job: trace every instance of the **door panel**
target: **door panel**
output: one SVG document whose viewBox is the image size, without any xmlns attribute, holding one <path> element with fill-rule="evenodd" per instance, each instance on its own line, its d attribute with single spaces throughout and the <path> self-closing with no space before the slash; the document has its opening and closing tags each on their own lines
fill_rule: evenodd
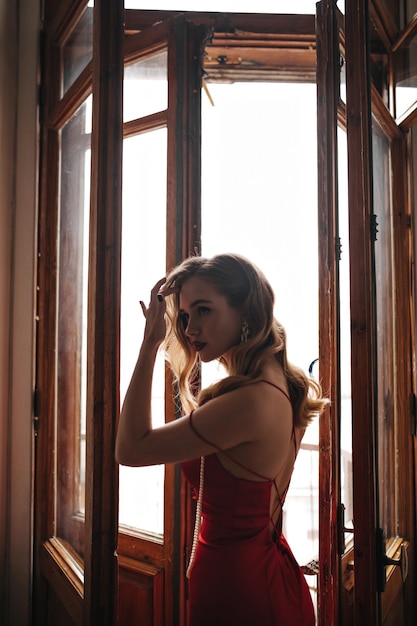
<svg viewBox="0 0 417 626">
<path fill-rule="evenodd" d="M 123 3 L 96 1 L 94 8 L 80 0 L 62 4 L 60 13 L 50 20 L 51 6 L 46 7 L 45 48 L 43 84 L 45 96 L 42 113 L 42 135 L 41 192 L 39 234 L 39 322 L 37 342 L 37 428 L 35 488 L 36 492 L 34 619 L 35 624 L 114 624 L 116 605 L 116 494 L 117 477 L 113 455 L 118 398 L 115 393 L 118 365 L 117 344 L 114 340 L 118 327 L 119 272 L 118 253 L 120 202 L 120 181 L 122 126 L 107 121 L 121 119 L 123 51 Z M 92 129 L 91 92 L 94 96 Z"/>
<path fill-rule="evenodd" d="M 340 372 L 339 283 L 339 269 L 337 249 L 339 237 L 338 194 L 338 146 L 337 135 L 339 92 L 339 33 L 336 10 L 333 2 L 319 2 L 317 6 L 317 131 L 318 153 L 318 208 L 319 230 L 319 299 L 320 377 L 324 391 L 332 401 L 320 418 L 320 460 L 319 473 L 320 479 L 319 502 L 320 517 L 319 530 L 319 588 L 318 609 L 321 626 L 333 626 L 339 618 L 339 590 L 340 578 L 338 512 L 340 501 L 340 400 L 341 376 Z"/>
<path fill-rule="evenodd" d="M 144 321 L 138 304 L 139 298 L 146 298 L 157 279 L 192 251 L 199 251 L 200 163 L 200 138 L 202 53 L 208 30 L 178 17 L 126 37 L 125 109 L 124 142 L 122 260 L 121 393 L 123 398 L 139 349 L 144 327 Z M 119 624 L 129 626 L 139 618 L 144 625 L 181 623 L 185 620 L 184 567 L 191 507 L 188 503 L 189 491 L 183 488 L 178 466 L 161 466 L 148 468 L 120 468 L 121 479 L 119 496 L 120 516 L 118 551 L 119 575 Z M 177 412 L 172 395 L 172 382 L 161 355 L 157 362 L 152 393 L 152 413 L 155 426 L 176 418 Z M 140 102 L 146 93 L 147 103 Z"/>
<path fill-rule="evenodd" d="M 351 1 L 346 8 L 346 36 L 343 16 L 338 15 L 331 1 L 318 4 L 317 48 L 318 52 L 318 97 L 325 113 L 319 121 L 319 137 L 322 141 L 319 158 L 319 190 L 322 184 L 323 233 L 328 241 L 327 249 L 322 251 L 322 306 L 327 307 L 327 316 L 336 323 L 326 328 L 331 337 L 322 337 L 331 343 L 325 363 L 331 364 L 329 386 L 333 393 L 330 423 L 323 419 L 322 496 L 324 500 L 320 567 L 325 569 L 321 576 L 322 623 L 365 624 L 411 624 L 413 599 L 409 589 L 415 574 L 401 577 L 401 565 L 413 551 L 415 531 L 410 519 L 415 509 L 413 481 L 408 470 L 412 465 L 412 442 L 410 408 L 412 389 L 410 346 L 412 341 L 409 293 L 411 279 L 409 218 L 406 197 L 407 158 L 405 141 L 376 88 L 372 86 L 369 71 L 369 17 L 364 3 Z M 343 457 L 349 435 L 343 426 L 351 389 L 351 412 L 353 480 L 353 517 L 347 502 L 351 486 L 346 491 L 340 481 L 346 480 Z M 342 166 L 344 125 L 347 125 L 348 189 L 349 204 L 346 210 L 342 208 L 344 171 Z M 346 57 L 346 104 L 339 100 L 339 70 L 336 66 L 335 53 Z M 340 510 L 331 510 L 337 503 L 329 495 L 328 487 L 340 498 Z M 326 534 L 332 538 L 332 531 L 336 537 L 333 545 L 326 543 Z M 351 362 L 344 373 L 345 353 Z M 347 281 L 350 292 L 344 300 Z M 349 267 L 346 273 L 343 269 L 347 259 Z M 344 341 L 350 334 L 350 347 Z M 342 128 L 336 136 L 337 122 Z"/>
<path fill-rule="evenodd" d="M 165 625 L 164 614 L 164 569 L 144 562 L 139 563 L 135 560 L 119 556 L 119 612 L 118 616 L 119 624 L 151 624 L 155 626 L 161 626 Z"/>
</svg>

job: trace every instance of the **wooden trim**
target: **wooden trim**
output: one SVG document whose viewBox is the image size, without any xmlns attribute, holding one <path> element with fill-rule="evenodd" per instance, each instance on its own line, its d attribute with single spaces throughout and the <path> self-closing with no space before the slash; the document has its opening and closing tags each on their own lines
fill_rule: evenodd
<svg viewBox="0 0 417 626">
<path fill-rule="evenodd" d="M 93 8 L 87 8 L 88 0 L 61 0 L 58 2 L 51 2 L 46 4 L 46 19 L 50 21 L 48 25 L 48 30 L 54 43 L 59 46 L 63 45 L 70 35 L 85 10 L 93 10 Z M 51 14 L 49 17 L 48 8 L 51 4 Z"/>
<path fill-rule="evenodd" d="M 384 45 L 385 48 L 388 52 L 391 48 L 392 38 L 394 36 L 394 32 L 391 26 L 391 21 L 387 22 L 386 18 L 382 19 L 377 9 L 376 10 L 375 2 L 370 1 L 370 19 L 372 24 L 379 36 Z"/>
<path fill-rule="evenodd" d="M 185 12 L 186 20 L 196 24 L 204 24 L 214 32 L 212 41 L 207 44 L 204 62 L 204 69 L 207 74 L 207 81 L 229 80 L 272 81 L 282 80 L 291 81 L 315 81 L 316 60 L 315 55 L 315 45 L 314 16 L 275 16 L 252 15 L 249 20 L 247 15 L 218 14 Z M 175 12 L 141 11 L 139 17 L 133 10 L 127 10 L 127 21 L 134 13 L 138 21 L 130 20 L 125 29 L 141 30 L 140 34 L 127 36 L 128 56 L 138 57 L 138 53 L 134 38 L 146 35 L 152 39 L 154 29 L 164 29 L 164 21 L 150 29 L 150 24 L 160 21 L 168 16 L 172 17 L 182 15 Z M 274 27 L 266 18 L 271 18 L 276 27 L 274 34 L 270 32 Z M 219 64 L 218 58 L 228 60 Z"/>
<path fill-rule="evenodd" d="M 37 434 L 35 441 L 35 452 L 34 517 L 35 532 L 34 547 L 34 623 L 40 626 L 46 623 L 45 615 L 47 591 L 42 573 L 41 554 L 43 540 L 55 534 L 55 402 L 56 382 L 55 378 L 56 356 L 56 294 L 57 272 L 57 250 L 56 241 L 58 212 L 49 208 L 56 207 L 58 195 L 58 167 L 59 137 L 55 131 L 49 131 L 43 126 L 41 136 L 43 146 L 40 170 L 40 190 L 41 204 L 39 214 L 38 247 L 38 314 L 36 346 L 37 354 L 36 383 L 38 397 Z"/>
<path fill-rule="evenodd" d="M 124 123 L 123 128 L 123 136 L 125 139 L 135 135 L 148 132 L 162 128 L 167 127 L 167 111 L 163 111 Z"/>
<path fill-rule="evenodd" d="M 407 45 L 410 41 L 417 33 L 417 12 L 407 25 L 407 26 L 399 35 L 395 41 L 392 46 L 392 52 L 394 53 L 402 47 Z"/>
<path fill-rule="evenodd" d="M 278 49 L 258 48 L 254 49 L 219 46 L 213 47 L 208 46 L 204 66 L 207 75 L 206 80 L 211 82 L 218 81 L 222 82 L 226 81 L 275 82 L 316 82 L 316 53 L 315 49 L 306 50 L 302 49 Z M 217 59 L 225 59 L 221 63 Z"/>
<path fill-rule="evenodd" d="M 397 138 L 403 138 L 403 133 L 388 110 L 375 86 L 371 83 L 371 101 L 372 111 L 375 116 L 376 117 L 381 128 L 388 138 L 392 139 Z"/>
<path fill-rule="evenodd" d="M 354 556 L 353 541 L 351 545 L 347 550 L 341 560 L 341 568 L 340 583 L 341 587 L 340 592 L 340 602 L 341 606 L 340 611 L 341 618 L 339 623 L 341 623 L 345 626 L 353 626 L 354 622 L 354 599 L 355 591 L 354 568 Z"/>
<path fill-rule="evenodd" d="M 124 48 L 125 64 L 130 64 L 141 59 L 147 58 L 167 48 L 169 35 L 167 21 L 135 34 L 126 34 L 125 39 Z"/>
<path fill-rule="evenodd" d="M 231 33 L 242 31 L 249 33 L 259 33 L 292 34 L 297 38 L 315 40 L 315 14 L 303 15 L 265 14 L 247 13 L 243 14 L 216 12 L 195 12 L 189 11 L 183 12 L 169 11 L 137 10 L 125 9 L 125 27 L 127 32 L 138 32 L 166 20 L 183 15 L 186 20 L 198 25 L 205 25 L 211 28 L 216 32 Z"/>
<path fill-rule="evenodd" d="M 92 87 L 92 61 L 84 69 L 64 95 L 55 105 L 53 109 L 49 114 L 46 122 L 49 128 L 59 130 L 68 121 L 85 100 L 87 96 L 91 93 Z"/>
<path fill-rule="evenodd" d="M 59 598 L 76 624 L 82 624 L 83 602 L 83 578 L 77 565 L 75 560 L 59 541 L 51 539 L 43 544 L 41 552 L 41 561 L 43 574 L 52 588 Z"/>
<path fill-rule="evenodd" d="M 397 35 L 399 27 L 397 16 L 392 15 L 391 7 L 392 3 L 388 2 L 385 0 L 370 0 L 369 5 L 369 9 L 372 20 L 379 22 L 380 26 L 386 34 L 384 38 L 380 28 L 377 29 L 382 39 L 386 40 L 387 36 L 392 43 Z"/>
<path fill-rule="evenodd" d="M 163 541 L 155 537 L 146 537 L 141 533 L 130 531 L 125 533 L 122 528 L 119 533 L 117 553 L 119 558 L 124 557 L 141 561 L 148 561 L 160 567 L 164 565 L 166 558 L 166 549 Z"/>
<path fill-rule="evenodd" d="M 207 75 L 207 80 L 266 80 L 292 80 L 315 81 L 316 73 L 316 38 L 314 34 L 310 36 L 301 36 L 290 33 L 271 34 L 249 33 L 240 30 L 232 33 L 214 33 L 211 41 L 206 47 L 204 61 L 204 68 Z"/>
<path fill-rule="evenodd" d="M 114 454 L 117 417 L 119 413 L 120 283 L 122 140 L 123 131 L 122 122 L 123 38 L 123 0 L 115 0 L 109 3 L 104 0 L 96 0 L 94 12 L 93 73 L 93 113 L 90 242 L 89 304 L 88 319 L 89 332 L 88 343 L 87 436 L 85 572 L 84 625 L 99 624 L 103 626 L 112 626 L 117 621 L 117 504 L 118 477 Z"/>
<path fill-rule="evenodd" d="M 320 289 L 319 304 L 319 330 L 320 378 L 325 394 L 331 398 L 332 402 L 320 417 L 319 494 L 320 521 L 319 526 L 319 580 L 318 613 L 321 626 L 331 626 L 338 622 L 339 574 L 338 568 L 337 513 L 339 486 L 339 431 L 340 409 L 338 399 L 340 395 L 338 340 L 339 331 L 338 308 L 338 266 L 336 256 L 336 240 L 338 235 L 337 142 L 337 124 L 339 93 L 339 30 L 337 23 L 334 2 L 326 1 L 317 5 L 317 88 L 318 176 L 319 280 Z"/>
<path fill-rule="evenodd" d="M 403 132 L 408 132 L 411 128 L 413 126 L 417 123 L 417 101 L 404 115 L 398 118 L 397 122 Z"/>
<path fill-rule="evenodd" d="M 413 454 L 412 422 L 413 366 L 413 353 L 414 347 L 412 321 L 413 294 L 412 283 L 412 255 L 411 198 L 408 192 L 406 173 L 408 169 L 407 136 L 393 140 L 391 148 L 392 152 L 393 182 L 392 188 L 394 265 L 395 269 L 395 319 L 397 340 L 398 438 L 399 477 L 399 534 L 406 538 L 410 544 L 408 564 L 409 572 L 404 591 L 406 602 L 410 616 L 415 615 L 417 608 L 417 599 L 412 585 L 416 575 L 416 565 L 414 556 L 416 552 L 415 497 L 415 466 Z"/>
<path fill-rule="evenodd" d="M 355 624 L 374 624 L 378 622 L 378 607 L 376 585 L 376 542 L 371 539 L 376 536 L 377 519 L 376 514 L 375 456 L 376 382 L 375 359 L 375 312 L 373 274 L 373 247 L 370 234 L 370 222 L 372 211 L 371 116 L 368 25 L 369 21 L 367 5 L 360 0 L 350 0 L 346 5 L 346 78 L 347 100 L 348 175 L 350 251 L 352 404 L 353 425 L 352 444 L 354 452 L 353 463 L 353 477 L 355 532 L 354 560 L 355 564 Z"/>
<path fill-rule="evenodd" d="M 37 249 L 38 257 L 38 275 L 37 294 L 38 300 L 36 350 L 37 423 L 37 435 L 35 439 L 34 524 L 35 533 L 34 544 L 33 621 L 38 626 L 42 626 L 47 623 L 48 584 L 42 572 L 43 562 L 43 542 L 56 533 L 55 510 L 56 453 L 55 448 L 56 342 L 58 252 L 57 247 L 59 179 L 59 160 L 60 140 L 59 133 L 48 128 L 45 123 L 45 114 L 59 98 L 60 93 L 59 82 L 60 63 L 59 50 L 52 42 L 47 24 L 42 51 L 42 95 L 40 107 L 40 200 Z"/>
<path fill-rule="evenodd" d="M 196 27 L 182 18 L 178 18 L 173 24 L 171 32 L 172 44 L 175 53 L 169 55 L 169 73 L 170 77 L 168 99 L 168 177 L 170 181 L 168 188 L 167 204 L 168 208 L 167 227 L 169 232 L 175 233 L 175 247 L 167 249 L 167 268 L 170 269 L 196 250 L 200 251 L 201 159 L 201 124 L 200 120 L 202 68 L 200 64 L 202 53 L 201 45 L 197 40 L 197 35 L 192 40 L 189 31 L 196 29 L 202 33 L 206 32 L 206 27 Z M 192 66 L 186 64 L 187 59 L 191 60 Z M 183 163 L 183 169 L 177 166 Z"/>
<path fill-rule="evenodd" d="M 45 35 L 45 43 L 43 52 L 42 67 L 43 72 L 41 81 L 42 85 L 41 98 L 41 117 L 42 123 L 46 123 L 50 112 L 58 103 L 61 96 L 61 64 L 60 49 L 52 41 L 49 35 L 49 30 L 47 29 Z"/>
</svg>

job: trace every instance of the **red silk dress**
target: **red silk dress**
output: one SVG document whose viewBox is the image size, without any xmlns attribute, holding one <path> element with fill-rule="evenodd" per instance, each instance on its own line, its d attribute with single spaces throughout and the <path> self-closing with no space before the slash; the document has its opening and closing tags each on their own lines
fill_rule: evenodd
<svg viewBox="0 0 417 626">
<path fill-rule="evenodd" d="M 205 464 L 202 509 L 202 521 L 198 544 L 189 582 L 189 626 L 315 626 L 315 616 L 310 593 L 303 574 L 282 533 L 282 507 L 288 486 L 283 495 L 279 495 L 275 480 L 255 474 L 261 480 L 249 480 L 233 476 L 221 463 L 215 453 L 205 457 Z M 199 486 L 200 459 L 181 463 L 184 475 L 197 493 Z M 277 490 L 279 514 L 275 532 L 271 533 L 271 518 L 270 511 L 271 489 Z M 190 423 L 195 432 L 191 414 Z M 276 388 L 288 397 L 284 390 Z M 293 436 L 295 446 L 295 432 L 293 427 Z"/>
</svg>

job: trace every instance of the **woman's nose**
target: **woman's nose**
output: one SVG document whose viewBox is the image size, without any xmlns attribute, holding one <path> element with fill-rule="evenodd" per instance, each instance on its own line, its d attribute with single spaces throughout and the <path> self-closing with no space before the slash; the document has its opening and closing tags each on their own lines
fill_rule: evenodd
<svg viewBox="0 0 417 626">
<path fill-rule="evenodd" d="M 188 320 L 188 322 L 185 330 L 185 334 L 188 336 L 196 335 L 198 332 L 198 326 L 194 318 L 190 317 Z"/>
</svg>

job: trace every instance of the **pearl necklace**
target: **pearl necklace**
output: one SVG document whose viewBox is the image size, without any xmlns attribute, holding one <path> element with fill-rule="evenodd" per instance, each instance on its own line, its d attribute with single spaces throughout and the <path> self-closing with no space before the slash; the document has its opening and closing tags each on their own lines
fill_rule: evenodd
<svg viewBox="0 0 417 626">
<path fill-rule="evenodd" d="M 191 571 L 194 563 L 197 546 L 200 532 L 202 517 L 202 505 L 204 482 L 204 475 L 205 457 L 201 457 L 200 460 L 199 486 L 198 497 L 196 508 L 196 514 L 192 546 L 190 558 L 188 566 L 186 572 L 186 577 L 190 578 Z"/>
</svg>

